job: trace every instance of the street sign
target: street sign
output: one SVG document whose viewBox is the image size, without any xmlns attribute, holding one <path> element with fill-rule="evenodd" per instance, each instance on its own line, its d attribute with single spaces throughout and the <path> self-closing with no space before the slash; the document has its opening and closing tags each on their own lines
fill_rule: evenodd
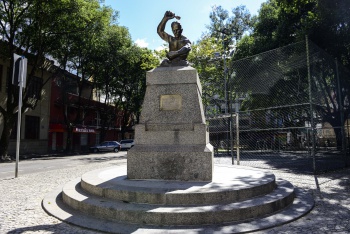
<svg viewBox="0 0 350 234">
<path fill-rule="evenodd" d="M 24 57 L 16 54 L 14 54 L 14 62 L 12 80 L 12 84 L 20 86 L 20 82 L 22 82 L 22 87 L 23 89 L 26 85 L 27 67 L 27 58 Z"/>
</svg>

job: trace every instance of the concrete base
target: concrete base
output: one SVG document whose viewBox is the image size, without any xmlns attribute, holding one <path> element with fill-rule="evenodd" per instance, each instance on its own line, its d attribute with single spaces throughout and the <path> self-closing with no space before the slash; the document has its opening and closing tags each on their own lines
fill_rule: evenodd
<svg viewBox="0 0 350 234">
<path fill-rule="evenodd" d="M 126 166 L 119 166 L 89 172 L 78 178 L 66 184 L 63 188 L 53 192 L 43 199 L 43 207 L 50 214 L 63 221 L 87 228 L 110 233 L 214 233 L 235 233 L 256 231 L 290 222 L 304 215 L 313 208 L 314 202 L 311 195 L 293 187 L 289 182 L 282 180 L 275 181 L 274 175 L 268 172 L 240 166 L 215 166 L 213 182 L 195 182 L 143 180 L 127 180 L 126 175 Z"/>
<path fill-rule="evenodd" d="M 147 179 L 156 180 L 166 180 L 189 181 L 211 181 L 212 179 L 213 166 L 212 162 L 213 152 L 213 148 L 209 143 L 207 146 L 199 145 L 184 145 L 162 146 L 158 145 L 154 146 L 136 145 L 128 153 L 128 160 L 127 164 L 128 174 L 127 173 L 128 179 L 134 179 L 143 180 Z"/>
<path fill-rule="evenodd" d="M 193 67 L 159 67 L 147 72 L 147 86 L 141 115 L 140 122 L 135 129 L 135 146 L 128 152 L 127 173 L 128 179 L 143 180 L 148 179 L 186 181 L 211 181 L 213 174 L 213 148 L 209 142 L 209 136 L 205 122 L 201 96 L 201 86 L 197 72 Z"/>
</svg>

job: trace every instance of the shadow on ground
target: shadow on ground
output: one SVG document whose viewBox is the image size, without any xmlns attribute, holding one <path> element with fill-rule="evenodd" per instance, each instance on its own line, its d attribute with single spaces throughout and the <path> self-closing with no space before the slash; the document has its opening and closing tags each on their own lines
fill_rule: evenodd
<svg viewBox="0 0 350 234">
<path fill-rule="evenodd" d="M 271 151 L 252 151 L 246 152 L 242 151 L 240 155 L 240 165 L 248 166 L 265 169 L 275 169 L 287 171 L 292 173 L 311 174 L 320 174 L 348 167 L 350 166 L 350 156 L 345 156 L 340 153 L 330 152 L 319 152 L 313 157 L 307 152 L 279 151 L 281 152 Z M 216 162 L 231 160 L 232 162 L 232 157 L 226 153 L 217 153 L 215 157 Z M 234 164 L 237 164 L 237 157 L 238 156 L 234 155 Z"/>
</svg>

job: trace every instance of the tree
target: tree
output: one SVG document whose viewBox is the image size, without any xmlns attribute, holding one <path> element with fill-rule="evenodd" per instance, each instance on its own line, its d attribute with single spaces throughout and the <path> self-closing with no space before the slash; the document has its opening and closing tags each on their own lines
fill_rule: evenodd
<svg viewBox="0 0 350 234">
<path fill-rule="evenodd" d="M 224 94 L 223 90 L 224 84 L 223 61 L 224 62 L 221 56 L 214 58 L 214 54 L 216 53 L 221 55 L 223 52 L 222 42 L 213 37 L 205 36 L 196 44 L 193 44 L 191 53 L 189 55 L 188 59 L 191 63 L 193 67 L 197 69 L 198 74 L 200 78 L 203 90 L 202 101 L 207 115 L 214 114 L 218 111 L 221 113 L 222 100 L 224 100 Z M 219 109 L 208 109 L 209 106 L 215 106 Z"/>
<path fill-rule="evenodd" d="M 296 1 L 280 0 L 270 0 L 262 5 L 254 27 L 253 33 L 244 37 L 238 44 L 234 59 L 236 60 L 283 46 L 299 41 L 304 40 L 306 34 L 315 43 L 343 64 L 349 67 L 349 32 L 350 18 L 346 12 L 350 7 L 350 2 L 343 0 L 334 1 L 326 0 L 300 0 Z M 334 61 L 329 59 L 327 55 L 323 54 L 321 49 L 311 45 L 310 50 L 319 53 L 320 57 L 313 57 L 311 65 L 319 70 L 317 74 L 312 72 L 311 76 L 313 90 L 317 89 L 323 95 L 318 97 L 317 103 L 321 104 L 314 107 L 323 122 L 329 122 L 337 132 L 339 126 L 343 126 L 340 116 L 342 114 L 345 120 L 349 110 L 349 82 L 345 75 L 340 77 L 341 87 L 341 91 L 337 90 L 337 82 Z M 277 104 L 286 103 L 283 94 L 288 93 L 285 88 L 290 86 L 283 86 L 275 87 L 274 92 L 275 100 L 269 100 L 270 104 Z M 307 96 L 308 90 L 307 72 L 304 70 L 303 85 L 304 89 L 302 92 Z M 285 71 L 286 79 L 292 81 L 296 81 L 297 74 Z M 341 134 L 336 134 L 337 138 L 338 146 L 342 143 L 340 139 Z M 275 67 L 284 61 L 276 61 Z M 249 103 L 254 104 L 253 99 Z M 311 118 L 310 112 L 308 117 Z M 341 110 L 341 106 L 345 107 Z"/>
<path fill-rule="evenodd" d="M 139 121 L 142 103 L 146 86 L 146 72 L 160 63 L 150 50 L 144 49 L 137 46 L 132 43 L 130 35 L 125 27 L 121 27 L 116 25 L 111 25 L 104 33 L 94 51 L 96 57 L 92 66 L 94 69 L 93 77 L 96 87 L 103 97 L 106 104 L 113 105 L 117 109 L 123 120 L 121 129 L 123 137 L 126 130 Z M 107 123 L 107 117 L 112 115 L 100 112 L 101 121 Z M 105 124 L 104 128 L 109 127 Z"/>
<path fill-rule="evenodd" d="M 112 91 L 112 95 L 116 97 L 115 104 L 119 110 L 123 111 L 123 122 L 122 131 L 123 139 L 126 130 L 131 128 L 135 124 L 139 122 L 143 100 L 146 88 L 146 72 L 159 65 L 159 61 L 150 50 L 133 45 L 124 52 L 123 59 L 115 74 L 113 83 L 115 84 Z"/>
<path fill-rule="evenodd" d="M 106 28 L 99 39 L 98 43 L 92 49 L 95 56 L 94 61 L 92 65 L 93 69 L 92 75 L 95 88 L 99 101 L 110 107 L 111 108 L 98 108 L 97 110 L 100 116 L 101 122 L 100 142 L 104 141 L 105 134 L 107 129 L 115 126 L 115 118 L 124 113 L 118 109 L 115 104 L 117 97 L 113 95 L 113 91 L 118 84 L 115 74 L 119 74 L 120 67 L 128 50 L 132 45 L 130 34 L 126 28 L 116 25 L 111 25 Z"/>
<path fill-rule="evenodd" d="M 209 31 L 205 34 L 197 44 L 192 45 L 192 51 L 189 56 L 189 60 L 197 70 L 203 86 L 203 102 L 207 112 L 207 114 L 214 114 L 218 111 L 221 111 L 222 104 L 225 102 L 225 96 L 230 94 L 225 89 L 229 73 L 227 69 L 230 55 L 234 50 L 236 43 L 241 39 L 243 35 L 251 30 L 254 20 L 245 6 L 239 6 L 231 10 L 232 16 L 220 6 L 214 6 L 210 15 L 210 25 L 207 27 Z M 213 108 L 206 109 L 210 106 L 216 106 L 217 108 L 211 109 Z"/>
<path fill-rule="evenodd" d="M 115 127 L 115 120 L 121 112 L 119 112 L 114 104 L 116 98 L 110 94 L 113 88 L 113 69 L 119 66 L 119 62 L 122 57 L 121 51 L 125 49 L 122 48 L 131 46 L 131 38 L 128 30 L 124 27 L 113 24 L 105 28 L 94 47 L 91 48 L 94 56 L 93 63 L 91 64 L 92 72 L 92 78 L 95 89 L 95 94 L 99 102 L 104 103 L 104 106 L 97 107 L 97 111 L 100 117 L 100 127 L 101 125 L 100 138 L 101 142 L 105 140 L 106 130 L 111 127 Z M 105 108 L 107 106 L 110 108 Z"/>
<path fill-rule="evenodd" d="M 73 85 L 76 89 L 76 98 L 70 98 L 71 94 L 66 91 L 69 89 L 62 89 L 62 104 L 68 108 L 73 108 L 76 114 L 74 116 L 63 108 L 63 114 L 67 131 L 67 137 L 66 152 L 70 152 L 72 147 L 72 142 L 73 130 L 77 125 L 81 125 L 87 115 L 91 110 L 91 104 L 88 100 L 92 100 L 93 96 L 93 85 L 89 80 L 97 67 L 93 66 L 97 59 L 102 59 L 96 57 L 94 48 L 98 47 L 100 40 L 106 28 L 110 27 L 113 12 L 110 8 L 104 7 L 100 7 L 99 1 L 76 1 L 76 14 L 79 15 L 71 25 L 74 30 L 74 33 L 68 33 L 62 36 L 61 41 L 62 48 L 55 50 L 52 54 L 59 59 L 60 67 L 63 71 L 68 70 L 76 74 L 74 78 L 69 76 L 65 77 L 66 73 L 62 73 L 64 84 L 69 86 Z"/>
<path fill-rule="evenodd" d="M 306 39 L 304 35 L 308 35 L 309 39 L 336 58 L 343 64 L 349 68 L 350 55 L 350 49 L 349 45 L 350 37 L 350 18 L 348 11 L 350 8 L 350 2 L 346 0 L 338 0 L 334 1 L 328 0 L 299 0 L 295 1 L 283 0 L 270 0 L 262 4 L 258 15 L 254 21 L 253 31 L 251 35 L 246 35 L 240 42 L 234 59 L 237 59 L 263 52 Z"/>
<path fill-rule="evenodd" d="M 74 15 L 70 15 L 72 9 L 70 3 L 75 1 L 70 2 L 59 0 L 46 1 L 40 0 L 11 0 L 9 1 L 0 1 L 0 35 L 2 35 L 2 55 L 6 59 L 10 60 L 10 70 L 12 71 L 14 62 L 13 59 L 13 52 L 25 56 L 29 59 L 29 68 L 27 82 L 28 85 L 24 91 L 23 100 L 22 112 L 29 108 L 34 110 L 38 101 L 38 97 L 33 97 L 28 90 L 35 74 L 38 70 L 43 69 L 47 70 L 53 68 L 52 63 L 47 60 L 46 57 L 57 42 L 57 30 L 69 25 Z M 2 159 L 7 158 L 9 139 L 14 126 L 18 103 L 18 86 L 11 83 L 10 77 L 7 81 L 7 94 L 5 106 L 0 106 L 0 115 L 3 120 L 4 125 L 0 139 L 0 154 Z M 59 20 L 54 22 L 46 19 L 54 18 Z"/>
<path fill-rule="evenodd" d="M 214 6 L 209 16 L 211 21 L 208 27 L 209 33 L 212 37 L 218 38 L 222 38 L 223 47 L 227 49 L 230 45 L 234 45 L 241 39 L 243 35 L 251 30 L 254 23 L 254 18 L 252 18 L 250 13 L 245 6 L 239 6 L 232 9 L 232 16 L 230 16 L 229 11 L 225 10 L 220 6 Z"/>
<path fill-rule="evenodd" d="M 266 51 L 273 49 L 278 47 L 278 41 L 275 37 L 275 32 L 279 24 L 278 14 L 278 10 L 275 1 L 270 1 L 266 3 L 263 3 L 259 11 L 259 15 L 254 18 L 253 32 L 250 34 L 244 35 L 241 40 L 237 43 L 237 47 L 234 55 L 233 60 L 237 60 Z"/>
</svg>

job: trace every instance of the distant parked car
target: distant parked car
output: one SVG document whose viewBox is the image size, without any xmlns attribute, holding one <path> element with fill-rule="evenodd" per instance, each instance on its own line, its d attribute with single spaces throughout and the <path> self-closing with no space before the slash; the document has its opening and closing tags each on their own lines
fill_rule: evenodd
<svg viewBox="0 0 350 234">
<path fill-rule="evenodd" d="M 90 151 L 95 152 L 93 153 L 99 152 L 106 151 L 110 151 L 119 152 L 117 151 L 121 150 L 121 144 L 119 142 L 115 141 L 105 141 L 98 145 L 91 147 L 90 146 Z"/>
<path fill-rule="evenodd" d="M 125 139 L 120 141 L 122 151 L 123 150 L 127 150 L 133 147 L 134 145 L 134 140 L 132 139 Z"/>
</svg>

